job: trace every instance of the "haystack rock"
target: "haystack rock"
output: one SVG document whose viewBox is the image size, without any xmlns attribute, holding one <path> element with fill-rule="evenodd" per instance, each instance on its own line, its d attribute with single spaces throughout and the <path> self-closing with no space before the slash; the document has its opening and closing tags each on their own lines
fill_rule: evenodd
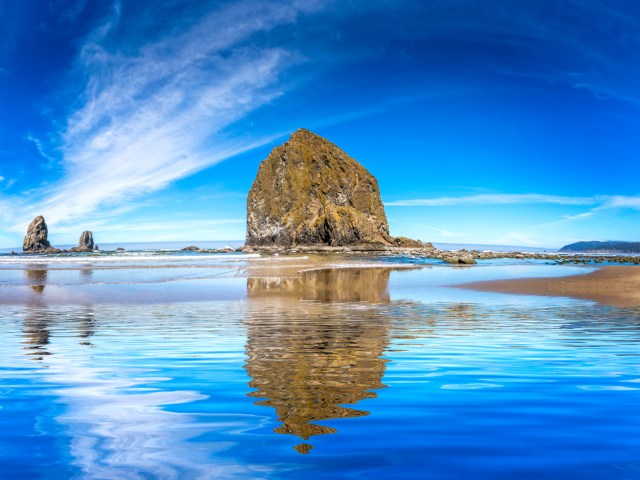
<svg viewBox="0 0 640 480">
<path fill-rule="evenodd" d="M 247 227 L 246 246 L 277 246 L 314 245 L 333 246 L 366 245 L 389 246 L 398 244 L 390 234 L 384 209 L 376 179 L 359 163 L 329 141 L 305 129 L 300 129 L 291 135 L 289 141 L 274 149 L 261 164 L 247 199 Z"/>
<path fill-rule="evenodd" d="M 79 245 L 71 249 L 71 251 L 78 252 L 92 252 L 95 248 L 93 236 L 91 231 L 84 231 L 81 235 L 79 241 Z"/>
<path fill-rule="evenodd" d="M 23 242 L 23 252 L 28 253 L 45 253 L 51 250 L 53 250 L 47 238 L 48 236 L 48 229 L 45 220 L 43 216 L 37 216 L 31 223 L 28 228 L 28 230 Z"/>
</svg>

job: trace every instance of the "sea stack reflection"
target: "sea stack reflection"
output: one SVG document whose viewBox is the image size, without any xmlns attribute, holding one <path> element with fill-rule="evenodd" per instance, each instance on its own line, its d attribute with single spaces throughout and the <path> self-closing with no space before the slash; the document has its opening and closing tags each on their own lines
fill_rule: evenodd
<svg viewBox="0 0 640 480">
<path fill-rule="evenodd" d="M 386 361 L 381 357 L 388 341 L 388 321 L 379 315 L 375 305 L 360 302 L 384 303 L 389 301 L 387 289 L 390 269 L 361 268 L 357 269 L 331 269 L 306 272 L 301 277 L 286 279 L 248 278 L 249 309 L 247 317 L 247 360 L 245 369 L 252 378 L 248 386 L 257 389 L 248 395 L 262 399 L 255 404 L 275 408 L 279 421 L 283 423 L 273 431 L 298 436 L 304 442 L 293 447 L 300 453 L 306 454 L 314 447 L 306 442 L 313 436 L 337 432 L 335 428 L 314 423 L 318 421 L 369 415 L 368 411 L 342 406 L 356 404 L 363 399 L 376 397 L 375 390 L 385 387 L 382 382 Z"/>
</svg>

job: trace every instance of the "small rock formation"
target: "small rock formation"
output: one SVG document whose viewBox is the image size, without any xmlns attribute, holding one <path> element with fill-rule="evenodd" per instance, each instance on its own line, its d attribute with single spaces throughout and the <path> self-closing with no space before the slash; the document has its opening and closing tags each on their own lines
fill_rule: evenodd
<svg viewBox="0 0 640 480">
<path fill-rule="evenodd" d="M 423 244 L 423 242 L 419 240 L 414 240 L 407 237 L 401 237 L 395 237 L 393 240 L 393 245 L 397 247 L 404 248 L 422 248 L 429 249 L 434 247 L 431 243 Z"/>
<path fill-rule="evenodd" d="M 464 264 L 471 265 L 477 263 L 472 254 L 463 249 L 459 251 L 441 251 L 438 257 L 436 257 L 448 263 L 455 264 Z"/>
<path fill-rule="evenodd" d="M 94 241 L 93 236 L 91 231 L 84 231 L 80 237 L 78 246 L 70 249 L 70 251 L 75 252 L 91 252 L 95 250 L 96 246 L 94 245 Z"/>
<path fill-rule="evenodd" d="M 229 246 L 225 246 L 221 248 L 214 249 L 202 248 L 195 246 L 189 246 L 181 249 L 181 251 L 187 251 L 205 254 L 208 253 L 208 254 L 215 253 L 213 254 L 220 253 L 231 253 L 237 251 L 237 250 Z"/>
<path fill-rule="evenodd" d="M 289 247 L 297 245 L 339 246 L 362 245 L 393 246 L 397 243 L 390 235 L 385 213 L 376 179 L 361 165 L 335 145 L 323 138 L 305 129 L 300 129 L 291 135 L 289 141 L 274 149 L 261 164 L 247 199 L 247 246 L 276 246 Z M 398 242 L 404 245 L 413 241 L 403 239 Z"/>
<path fill-rule="evenodd" d="M 47 238 L 48 236 L 48 229 L 44 217 L 40 215 L 33 220 L 29 226 L 23 242 L 23 253 L 59 253 L 61 250 L 51 247 L 50 243 Z"/>
</svg>

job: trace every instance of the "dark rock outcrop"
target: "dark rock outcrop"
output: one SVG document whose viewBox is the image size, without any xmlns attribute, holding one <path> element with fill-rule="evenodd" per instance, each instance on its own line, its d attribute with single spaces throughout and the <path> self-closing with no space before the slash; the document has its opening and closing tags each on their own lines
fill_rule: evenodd
<svg viewBox="0 0 640 480">
<path fill-rule="evenodd" d="M 91 252 L 95 250 L 96 246 L 94 245 L 94 241 L 93 236 L 91 231 L 84 231 L 81 235 L 79 241 L 79 245 L 71 249 L 70 251 L 77 252 Z"/>
<path fill-rule="evenodd" d="M 202 248 L 195 246 L 189 246 L 181 249 L 181 251 L 187 251 L 206 254 L 207 253 L 211 254 L 212 253 L 231 253 L 237 251 L 237 250 L 229 246 L 224 247 L 215 249 Z"/>
<path fill-rule="evenodd" d="M 433 248 L 432 243 L 423 244 L 423 242 L 419 240 L 414 240 L 407 237 L 395 237 L 393 240 L 393 246 L 404 248 Z"/>
<path fill-rule="evenodd" d="M 44 217 L 40 215 L 33 220 L 29 226 L 23 242 L 23 253 L 59 253 L 61 250 L 51 247 L 50 243 L 48 240 L 48 229 Z"/>
<path fill-rule="evenodd" d="M 261 246 L 327 245 L 332 246 L 359 245 L 393 245 L 394 239 L 389 234 L 388 225 L 376 179 L 361 165 L 329 141 L 305 129 L 294 132 L 286 143 L 274 149 L 260 167 L 247 199 L 247 227 L 246 246 Z"/>
<path fill-rule="evenodd" d="M 459 251 L 438 251 L 438 258 L 448 263 L 455 264 L 476 264 L 473 254 L 463 249 Z"/>
</svg>

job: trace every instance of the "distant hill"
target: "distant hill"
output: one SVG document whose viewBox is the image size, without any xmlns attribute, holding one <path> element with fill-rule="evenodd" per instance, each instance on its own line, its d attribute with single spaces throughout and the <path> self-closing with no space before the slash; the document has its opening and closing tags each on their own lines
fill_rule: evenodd
<svg viewBox="0 0 640 480">
<path fill-rule="evenodd" d="M 581 241 L 564 246 L 558 251 L 563 252 L 587 252 L 592 253 L 596 252 L 603 253 L 640 253 L 640 242 L 608 241 Z"/>
</svg>

